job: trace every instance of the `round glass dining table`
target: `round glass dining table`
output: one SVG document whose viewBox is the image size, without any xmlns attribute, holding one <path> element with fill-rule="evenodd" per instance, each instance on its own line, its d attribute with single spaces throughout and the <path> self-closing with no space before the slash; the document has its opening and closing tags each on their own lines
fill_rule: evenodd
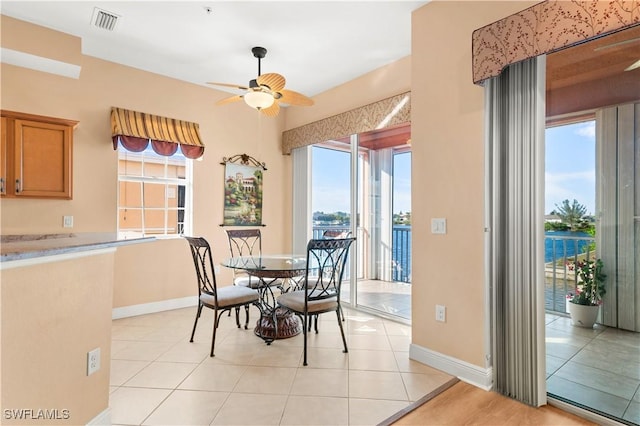
<svg viewBox="0 0 640 426">
<path fill-rule="evenodd" d="M 270 344 L 273 340 L 293 337 L 302 331 L 301 320 L 288 310 L 278 307 L 274 287 L 281 292 L 285 292 L 296 289 L 298 281 L 303 278 L 306 272 L 306 255 L 282 254 L 276 255 L 248 256 L 227 258 L 221 264 L 226 267 L 243 271 L 258 278 L 262 284 L 256 289 L 260 294 L 259 308 L 262 316 L 257 322 L 254 333 Z"/>
</svg>

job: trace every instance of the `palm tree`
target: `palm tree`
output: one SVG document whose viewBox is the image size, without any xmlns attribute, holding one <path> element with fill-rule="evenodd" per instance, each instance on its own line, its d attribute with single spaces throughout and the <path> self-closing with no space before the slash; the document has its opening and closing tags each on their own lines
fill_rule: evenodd
<svg viewBox="0 0 640 426">
<path fill-rule="evenodd" d="M 568 225 L 571 231 L 575 231 L 583 224 L 586 211 L 586 207 L 579 203 L 575 198 L 571 204 L 567 198 L 560 205 L 556 204 L 556 215 L 560 218 L 562 222 Z"/>
</svg>

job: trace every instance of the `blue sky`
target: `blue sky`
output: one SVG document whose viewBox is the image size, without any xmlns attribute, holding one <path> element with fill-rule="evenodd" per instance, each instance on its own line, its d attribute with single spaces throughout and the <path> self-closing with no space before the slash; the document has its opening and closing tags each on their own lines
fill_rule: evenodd
<svg viewBox="0 0 640 426">
<path fill-rule="evenodd" d="M 588 214 L 595 214 L 595 121 L 589 121 L 575 124 L 548 128 L 545 135 L 545 213 L 549 213 L 566 199 L 577 201 L 586 206 Z M 347 153 L 321 148 L 313 148 L 313 187 L 312 210 L 328 213 L 339 211 L 349 212 L 349 169 L 350 157 Z M 410 177 L 411 173 L 410 154 L 395 155 L 394 174 L 394 213 L 411 211 L 410 195 L 411 185 Z"/>
<path fill-rule="evenodd" d="M 545 163 L 545 213 L 549 213 L 565 199 L 576 200 L 587 208 L 587 214 L 595 214 L 595 121 L 590 121 L 575 124 L 555 127 L 546 130 L 545 139 L 546 158 Z"/>
<path fill-rule="evenodd" d="M 312 211 L 321 211 L 328 213 L 339 211 L 348 212 L 349 206 L 350 154 L 343 152 L 321 148 L 314 148 L 312 174 L 313 183 L 312 200 Z M 411 171 L 410 154 L 395 155 L 394 174 L 394 195 L 395 193 L 393 213 L 410 211 Z"/>
</svg>

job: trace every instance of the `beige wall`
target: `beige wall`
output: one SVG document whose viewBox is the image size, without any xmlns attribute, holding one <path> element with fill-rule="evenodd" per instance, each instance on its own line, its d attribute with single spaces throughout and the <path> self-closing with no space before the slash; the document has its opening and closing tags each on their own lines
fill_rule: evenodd
<svg viewBox="0 0 640 426">
<path fill-rule="evenodd" d="M 1 68 L 1 108 L 6 109 L 79 120 L 79 125 L 74 134 L 73 182 L 74 194 L 72 200 L 46 200 L 2 199 L 0 203 L 2 234 L 68 232 L 62 225 L 62 215 L 74 215 L 74 232 L 116 231 L 117 201 L 117 153 L 112 149 L 109 116 L 111 105 L 199 123 L 206 149 L 203 161 L 194 161 L 194 233 L 209 238 L 217 258 L 225 257 L 228 251 L 224 229 L 218 225 L 222 223 L 223 181 L 224 168 L 220 163 L 223 157 L 246 153 L 266 163 L 263 212 L 265 249 L 274 252 L 287 251 L 291 238 L 290 157 L 281 155 L 280 145 L 283 117 L 271 118 L 261 116 L 241 103 L 217 107 L 213 103 L 229 94 L 204 87 L 186 83 L 83 55 L 81 59 L 82 69 L 78 80 L 4 64 Z M 2 46 L 18 46 L 24 51 L 67 61 L 71 55 L 68 51 L 80 46 L 75 38 L 2 16 Z M 137 270 L 151 268 L 149 276 L 153 276 L 160 265 L 169 269 L 183 265 L 171 265 L 172 254 L 167 253 L 167 258 L 147 262 L 147 245 L 140 245 L 130 249 L 140 261 L 136 266 Z M 116 286 L 134 286 L 135 282 L 128 282 L 128 272 L 118 270 Z M 221 279 L 231 279 L 231 273 L 223 270 Z M 42 48 L 50 39 L 57 44 Z M 55 52 L 65 52 L 64 57 L 57 57 Z M 190 268 L 184 275 L 192 278 Z M 176 275 L 170 272 L 161 276 Z"/>
<path fill-rule="evenodd" d="M 356 78 L 346 83 L 324 92 L 313 97 L 315 103 L 312 108 L 292 108 L 287 110 L 285 125 L 287 130 L 344 112 L 396 95 L 409 91 L 411 87 L 411 57 L 408 56 L 390 64 Z"/>
<path fill-rule="evenodd" d="M 485 337 L 488 332 L 485 307 L 483 210 L 484 206 L 484 130 L 483 88 L 472 83 L 471 54 L 471 37 L 474 30 L 532 5 L 538 1 L 484 2 L 434 1 L 415 11 L 412 18 L 412 55 L 314 97 L 317 105 L 312 108 L 287 111 L 285 128 L 290 129 L 409 90 L 412 94 L 412 242 L 412 343 L 421 347 L 485 368 Z M 430 233 L 430 218 L 447 218 L 447 235 L 434 235 Z M 445 305 L 447 309 L 447 323 L 435 322 L 435 304 Z"/>
<path fill-rule="evenodd" d="M 532 1 L 504 2 L 452 2 L 436 1 L 428 4 L 413 13 L 412 22 L 412 182 L 413 254 L 412 281 L 412 344 L 485 368 L 485 345 L 484 338 L 488 331 L 485 307 L 483 210 L 484 206 L 484 129 L 483 88 L 472 83 L 471 53 L 471 37 L 474 30 L 537 3 Z M 447 218 L 447 235 L 434 235 L 430 233 L 430 218 Z M 446 323 L 435 322 L 435 304 L 446 305 Z"/>
<path fill-rule="evenodd" d="M 70 260 L 2 270 L 2 304 L 1 308 L 2 350 L 2 424 L 85 424 L 108 407 L 108 391 L 110 371 L 111 324 L 114 260 L 114 253 L 106 253 Z M 60 420 L 43 420 L 35 421 L 6 419 L 6 409 L 39 409 L 58 410 L 58 417 L 66 417 L 61 410 L 68 410 L 69 418 Z M 101 369 L 90 376 L 86 376 L 87 352 L 96 348 L 101 348 Z"/>
<path fill-rule="evenodd" d="M 1 64 L 1 109 L 79 120 L 79 127 L 74 131 L 73 182 L 73 200 L 0 199 L 0 226 L 2 234 L 28 234 L 69 232 L 62 225 L 62 215 L 74 216 L 74 232 L 115 232 L 117 212 L 117 154 L 112 148 L 110 128 L 110 107 L 116 106 L 199 123 L 206 149 L 203 160 L 194 162 L 194 197 L 193 232 L 210 240 L 217 261 L 228 255 L 226 235 L 222 226 L 224 188 L 222 158 L 245 153 L 265 162 L 268 169 L 264 174 L 263 250 L 273 252 L 286 252 L 290 249 L 291 234 L 290 157 L 281 155 L 280 140 L 284 118 L 262 117 L 241 103 L 216 108 L 213 103 L 229 94 L 205 87 L 182 82 L 80 54 L 80 39 L 2 16 L 1 27 L 1 46 L 82 66 L 79 80 L 5 64 Z M 108 302 L 108 312 L 101 312 L 100 319 L 110 321 L 112 308 L 192 296 L 196 293 L 193 266 L 186 241 L 178 240 L 162 240 L 120 248 L 116 253 L 112 267 L 114 287 L 100 303 Z M 19 357 L 8 351 L 6 327 L 12 329 L 22 321 L 31 319 L 28 314 L 15 312 L 31 312 L 30 299 L 16 298 L 5 289 L 6 274 L 2 271 L 2 391 L 4 404 L 9 382 L 15 387 L 15 395 L 25 395 L 38 389 L 37 381 L 15 381 L 8 371 L 29 371 L 32 357 Z M 107 374 L 101 395 L 86 393 L 84 386 L 70 386 L 63 391 L 71 400 L 84 402 L 86 408 L 81 418 L 83 424 L 106 408 L 108 397 L 108 367 L 100 374 Z M 79 291 L 71 284 L 77 281 L 60 279 L 55 287 L 62 298 L 45 296 L 47 303 L 55 299 L 56 309 L 64 310 L 86 302 L 84 290 Z M 86 367 L 86 347 L 92 340 L 83 334 L 78 337 L 79 344 L 42 365 L 55 366 L 60 362 L 69 363 L 69 368 L 82 369 Z M 17 340 L 16 350 L 23 350 L 55 326 L 44 309 L 42 317 L 36 317 L 40 330 L 34 335 L 24 332 L 11 337 Z M 15 399 L 10 403 L 24 407 L 55 407 L 59 400 L 50 394 L 47 404 L 36 405 Z M 110 342 L 110 328 L 103 324 L 93 330 L 93 322 L 86 324 L 104 342 Z M 219 284 L 231 283 L 232 273 L 223 267 L 219 277 Z M 49 391 L 56 390 L 55 374 L 45 375 Z M 69 277 L 82 278 L 86 271 L 70 269 Z M 109 359 L 109 343 L 104 344 L 104 361 Z"/>
<path fill-rule="evenodd" d="M 484 337 L 488 331 L 485 322 L 483 204 L 484 157 L 483 90 L 471 82 L 471 31 L 536 3 L 531 1 L 507 2 L 443 2 L 433 1 L 415 12 L 412 21 L 412 55 L 314 97 L 316 104 L 313 108 L 290 108 L 276 120 L 260 117 L 240 103 L 217 108 L 212 104 L 227 94 L 84 56 L 79 81 L 2 64 L 2 108 L 80 120 L 74 142 L 74 199 L 70 201 L 2 200 L 2 233 L 62 232 L 62 215 L 74 215 L 75 231 L 114 231 L 116 222 L 116 183 L 117 157 L 110 144 L 108 112 L 111 105 L 199 122 L 207 150 L 203 161 L 194 163 L 194 232 L 211 239 L 218 260 L 228 254 L 222 227 L 223 168 L 219 163 L 222 157 L 245 152 L 266 162 L 264 218 L 264 251 L 286 251 L 291 241 L 291 157 L 282 156 L 279 144 L 282 129 L 296 127 L 409 90 L 412 94 L 413 202 L 413 343 L 484 368 Z M 186 247 L 179 241 L 159 241 L 119 249 L 116 255 L 114 307 L 193 295 L 189 287 L 193 273 Z M 447 218 L 447 235 L 430 235 L 429 226 L 432 217 Z M 434 306 L 439 303 L 447 306 L 447 323 L 434 322 Z M 2 43 L 8 40 L 4 30 L 12 27 L 3 16 Z M 229 280 L 232 275 L 223 269 L 221 280 Z M 32 47 L 47 41 L 33 40 Z M 57 49 L 39 49 L 40 54 Z"/>
</svg>

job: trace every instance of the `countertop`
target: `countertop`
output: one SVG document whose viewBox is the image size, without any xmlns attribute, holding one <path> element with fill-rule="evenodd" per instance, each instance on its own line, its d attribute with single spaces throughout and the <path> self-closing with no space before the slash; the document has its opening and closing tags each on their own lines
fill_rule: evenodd
<svg viewBox="0 0 640 426">
<path fill-rule="evenodd" d="M 6 235 L 0 236 L 0 262 L 6 262 L 69 253 L 113 247 L 155 240 L 155 237 L 146 237 L 123 239 L 119 239 L 117 233 L 63 233 L 59 234 L 40 234 Z"/>
</svg>

